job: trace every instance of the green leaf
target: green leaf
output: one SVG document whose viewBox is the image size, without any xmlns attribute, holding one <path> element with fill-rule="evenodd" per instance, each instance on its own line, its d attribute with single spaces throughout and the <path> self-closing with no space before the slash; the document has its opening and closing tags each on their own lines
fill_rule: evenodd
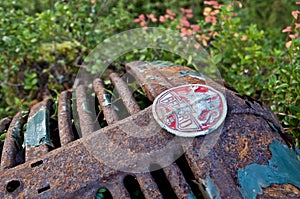
<svg viewBox="0 0 300 199">
<path fill-rule="evenodd" d="M 31 85 L 36 85 L 38 83 L 39 79 L 36 78 L 31 81 Z"/>
<path fill-rule="evenodd" d="M 291 112 L 291 113 L 297 115 L 295 114 L 300 113 L 300 107 L 295 105 L 291 105 L 290 104 L 289 109 Z"/>
<path fill-rule="evenodd" d="M 286 83 L 283 83 L 278 86 L 276 86 L 276 89 L 280 89 L 289 87 L 290 86 Z"/>
<path fill-rule="evenodd" d="M 6 137 L 6 133 L 2 133 L 4 134 L 1 134 L 0 139 L 2 141 L 4 141 Z"/>
<path fill-rule="evenodd" d="M 25 85 L 24 88 L 25 90 L 29 90 L 33 87 L 30 85 Z"/>
<path fill-rule="evenodd" d="M 276 76 L 274 75 L 272 75 L 269 80 L 269 84 L 271 85 L 275 85 L 277 80 Z"/>
<path fill-rule="evenodd" d="M 214 63 L 217 64 L 221 62 L 222 58 L 222 54 L 218 54 L 214 56 L 213 59 Z"/>
</svg>

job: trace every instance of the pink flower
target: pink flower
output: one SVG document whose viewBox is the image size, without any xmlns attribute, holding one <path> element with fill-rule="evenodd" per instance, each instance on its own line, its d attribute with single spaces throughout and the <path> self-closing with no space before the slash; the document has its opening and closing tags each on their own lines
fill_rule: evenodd
<svg viewBox="0 0 300 199">
<path fill-rule="evenodd" d="M 164 16 L 160 16 L 159 19 L 160 22 L 164 23 L 166 20 Z"/>
<path fill-rule="evenodd" d="M 204 1 L 205 6 L 206 5 L 217 6 L 220 4 L 218 2 L 214 0 L 209 0 L 211 1 Z"/>
<path fill-rule="evenodd" d="M 296 5 L 300 5 L 300 2 L 296 2 Z"/>
<path fill-rule="evenodd" d="M 205 22 L 209 23 L 210 21 L 214 26 L 217 22 L 217 18 L 214 16 L 206 16 L 205 18 Z"/>
<path fill-rule="evenodd" d="M 178 25 L 176 27 L 177 29 L 181 29 L 182 27 Z"/>
<path fill-rule="evenodd" d="M 157 22 L 157 18 L 153 15 L 155 14 L 150 14 L 146 16 L 153 22 Z"/>
<path fill-rule="evenodd" d="M 180 12 L 184 13 L 185 11 L 185 9 L 184 8 L 180 8 Z"/>
<path fill-rule="evenodd" d="M 190 27 L 196 32 L 198 32 L 200 28 L 199 27 L 198 25 L 191 25 Z"/>
<path fill-rule="evenodd" d="M 145 21 L 141 21 L 140 24 L 141 27 L 145 27 L 147 24 L 147 22 Z"/>
<path fill-rule="evenodd" d="M 147 14 L 147 17 L 150 18 L 148 19 L 155 18 L 154 14 Z"/>
<path fill-rule="evenodd" d="M 182 25 L 188 27 L 190 26 L 190 24 L 187 20 L 183 19 L 182 18 L 181 23 Z"/>
<path fill-rule="evenodd" d="M 141 20 L 145 20 L 145 16 L 146 15 L 143 14 L 139 15 L 138 19 L 139 18 Z"/>
<path fill-rule="evenodd" d="M 176 13 L 171 11 L 170 9 L 166 9 L 166 13 L 171 16 L 175 16 L 176 14 Z"/>
<path fill-rule="evenodd" d="M 190 29 L 182 28 L 181 31 L 181 35 L 180 33 L 181 36 L 190 35 L 192 34 L 192 30 Z"/>
<path fill-rule="evenodd" d="M 135 23 L 139 23 L 140 21 L 141 20 L 137 18 L 135 19 L 134 20 Z"/>
<path fill-rule="evenodd" d="M 153 22 L 157 22 L 157 18 L 151 18 L 152 23 Z"/>
<path fill-rule="evenodd" d="M 298 14 L 300 14 L 300 11 L 296 10 L 298 11 L 292 11 L 292 13 L 291 13 L 294 18 L 297 19 L 298 18 Z"/>
<path fill-rule="evenodd" d="M 300 28 L 300 23 L 295 23 L 295 28 L 297 28 L 295 29 Z M 300 2 L 299 1 L 299 3 L 300 3 Z"/>
<path fill-rule="evenodd" d="M 192 13 L 194 11 L 191 9 L 185 9 L 185 12 L 188 13 Z"/>
<path fill-rule="evenodd" d="M 188 18 L 193 18 L 193 14 L 190 13 L 185 16 Z"/>
<path fill-rule="evenodd" d="M 219 12 L 219 10 L 215 10 L 211 12 L 210 15 L 217 15 Z"/>
<path fill-rule="evenodd" d="M 288 36 L 292 39 L 296 39 L 297 37 L 297 35 L 293 34 L 291 34 Z"/>
<path fill-rule="evenodd" d="M 292 31 L 291 26 L 289 26 L 282 30 L 283 34 L 285 32 L 291 32 Z"/>
</svg>

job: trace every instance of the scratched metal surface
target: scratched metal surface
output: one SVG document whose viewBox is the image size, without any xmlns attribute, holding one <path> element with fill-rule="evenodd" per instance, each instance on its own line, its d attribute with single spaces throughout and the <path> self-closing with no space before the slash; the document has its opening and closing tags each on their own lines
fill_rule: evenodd
<svg viewBox="0 0 300 199">
<path fill-rule="evenodd" d="M 137 151 L 150 149 L 155 146 L 165 144 L 173 136 L 162 129 L 157 137 L 148 137 L 143 145 L 132 143 L 131 137 L 123 133 L 122 128 L 135 124 L 142 125 L 152 118 L 151 107 L 140 110 L 135 101 L 128 94 L 126 84 L 115 74 L 109 76 L 117 88 L 128 111 L 132 115 L 120 121 L 105 95 L 104 87 L 100 79 L 94 80 L 94 89 L 108 126 L 95 131 L 94 122 L 87 113 L 84 103 L 86 87 L 80 87 L 72 94 L 77 96 L 76 104 L 82 136 L 81 139 L 74 140 L 74 134 L 72 130 L 70 104 L 71 93 L 63 92 L 59 99 L 58 118 L 58 124 L 61 147 L 55 149 L 38 147 L 34 150 L 42 153 L 29 153 L 25 150 L 27 155 L 25 163 L 17 165 L 13 157 L 17 156 L 14 146 L 13 138 L 7 139 L 4 144 L 8 148 L 14 149 L 9 152 L 2 152 L 2 157 L 6 156 L 8 160 L 1 159 L 0 184 L 0 198 L 95 198 L 97 191 L 100 187 L 106 187 L 110 192 L 113 198 L 129 198 L 130 195 L 124 184 L 124 178 L 129 175 L 133 176 L 138 183 L 145 198 L 162 198 L 161 190 L 150 173 L 128 173 L 115 170 L 107 166 L 93 156 L 86 146 L 89 140 L 96 140 L 104 134 L 121 138 L 124 146 L 130 146 Z M 273 113 L 263 104 L 225 88 L 214 82 L 195 76 L 194 71 L 186 67 L 163 65 L 151 65 L 140 62 L 134 62 L 126 65 L 126 70 L 135 77 L 151 101 L 158 95 L 166 89 L 188 83 L 207 83 L 220 90 L 225 90 L 228 107 L 228 113 L 216 143 L 210 152 L 204 158 L 199 152 L 204 141 L 203 135 L 193 140 L 192 146 L 188 148 L 184 155 L 195 178 L 203 197 L 228 198 L 242 198 L 238 176 L 238 169 L 252 164 L 267 165 L 271 157 L 269 146 L 273 140 L 278 140 L 281 144 L 286 144 L 281 135 L 283 130 Z M 191 185 L 184 176 L 184 171 L 180 169 L 177 161 L 162 170 L 178 198 L 193 198 L 194 196 L 191 192 Z M 263 194 L 257 197 L 262 198 L 281 198 L 285 196 L 300 198 L 300 189 L 290 184 L 273 184 L 263 189 Z M 24 120 L 19 112 L 10 124 L 7 132 L 13 132 L 20 124 L 19 120 Z M 39 110 L 45 103 L 49 109 L 49 102 L 43 101 L 30 111 L 30 116 Z M 157 131 L 157 123 L 142 130 L 146 132 L 152 132 Z M 12 182 L 20 183 L 16 190 L 11 190 Z M 106 152 L 100 144 L 99 151 Z M 3 121 L 0 128 L 7 128 Z"/>
</svg>

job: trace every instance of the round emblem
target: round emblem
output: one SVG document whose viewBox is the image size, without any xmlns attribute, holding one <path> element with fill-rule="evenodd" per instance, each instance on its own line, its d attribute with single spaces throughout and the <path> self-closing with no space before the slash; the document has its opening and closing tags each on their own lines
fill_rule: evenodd
<svg viewBox="0 0 300 199">
<path fill-rule="evenodd" d="M 191 137 L 208 134 L 219 127 L 223 122 L 226 116 L 227 110 L 227 106 L 225 98 L 223 94 L 209 86 L 198 84 L 190 84 L 177 87 L 174 87 L 163 92 L 154 99 L 152 110 L 155 119 L 161 127 L 176 135 L 186 137 Z"/>
</svg>

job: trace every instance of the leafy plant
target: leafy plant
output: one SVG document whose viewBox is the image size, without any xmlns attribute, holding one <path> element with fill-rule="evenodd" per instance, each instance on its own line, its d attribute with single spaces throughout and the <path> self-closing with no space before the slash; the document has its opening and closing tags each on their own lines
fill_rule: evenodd
<svg viewBox="0 0 300 199">
<path fill-rule="evenodd" d="M 89 53 L 103 40 L 123 31 L 139 27 L 158 27 L 178 32 L 183 38 L 192 37 L 200 43 L 208 52 L 213 63 L 217 65 L 223 79 L 241 93 L 246 94 L 261 100 L 268 104 L 276 114 L 286 129 L 300 139 L 299 126 L 300 117 L 299 112 L 300 103 L 299 80 L 299 19 L 300 14 L 293 1 L 286 0 L 266 1 L 259 2 L 248 0 L 241 1 L 233 0 L 178 1 L 174 0 L 160 2 L 132 0 L 112 1 L 76 0 L 72 1 L 58 0 L 46 0 L 38 1 L 22 0 L 18 1 L 1 1 L 0 6 L 0 80 L 0 118 L 14 114 L 21 109 L 28 109 L 31 100 L 38 100 L 39 92 L 45 88 L 49 89 L 54 97 L 62 90 L 70 87 L 76 75 L 78 68 Z M 196 60 L 185 59 L 164 50 L 143 48 L 127 53 L 117 59 L 112 65 L 114 69 L 122 71 L 122 63 L 137 60 L 150 61 L 158 59 L 171 61 L 183 65 L 188 65 Z"/>
</svg>

